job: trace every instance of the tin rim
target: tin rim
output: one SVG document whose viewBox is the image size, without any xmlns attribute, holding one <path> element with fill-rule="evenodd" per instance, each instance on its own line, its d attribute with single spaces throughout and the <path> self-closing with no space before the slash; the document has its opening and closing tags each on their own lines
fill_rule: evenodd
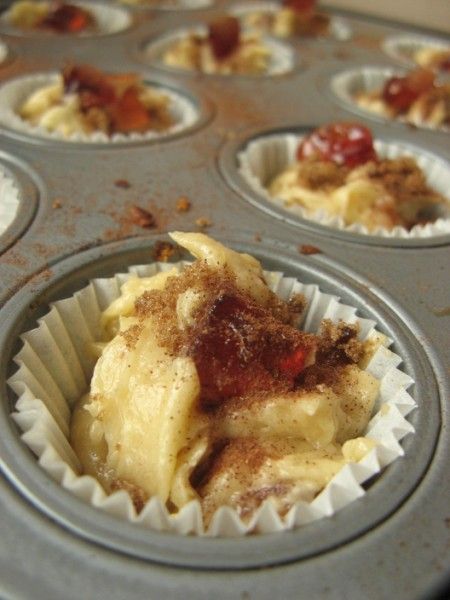
<svg viewBox="0 0 450 600">
<path fill-rule="evenodd" d="M 264 247 L 251 245 L 244 241 L 246 236 L 239 235 L 224 243 L 259 257 L 266 268 L 281 270 L 303 281 L 318 283 L 324 291 L 334 293 L 357 308 L 362 316 L 375 319 L 382 330 L 395 340 L 394 349 L 404 360 L 403 370 L 416 380 L 416 397 L 428 411 L 415 411 L 410 419 L 418 434 L 405 439 L 404 446 L 413 460 L 402 459 L 393 463 L 379 476 L 362 501 L 357 501 L 333 517 L 333 527 L 328 519 L 282 534 L 260 535 L 237 540 L 223 539 L 185 538 L 172 534 L 150 532 L 104 514 L 73 497 L 45 474 L 21 441 L 9 415 L 13 400 L 6 392 L 7 366 L 18 344 L 18 334 L 31 326 L 51 301 L 70 294 L 96 275 L 108 275 L 118 271 L 128 264 L 140 262 L 148 253 L 156 238 L 135 239 L 96 248 L 64 260 L 52 266 L 54 274 L 53 280 L 37 285 L 27 284 L 5 305 L 0 323 L 0 346 L 8 359 L 1 367 L 2 404 L 0 417 L 2 468 L 7 478 L 31 503 L 64 527 L 79 536 L 121 553 L 172 566 L 215 569 L 252 568 L 287 563 L 322 553 L 350 541 L 387 519 L 410 495 L 425 472 L 432 458 L 440 427 L 440 400 L 434 372 L 418 340 L 420 334 L 408 314 L 383 291 L 375 289 L 357 275 L 323 255 L 311 257 L 300 265 L 299 254 L 268 239 Z M 30 302 L 34 302 L 41 307 L 30 311 Z"/>
</svg>

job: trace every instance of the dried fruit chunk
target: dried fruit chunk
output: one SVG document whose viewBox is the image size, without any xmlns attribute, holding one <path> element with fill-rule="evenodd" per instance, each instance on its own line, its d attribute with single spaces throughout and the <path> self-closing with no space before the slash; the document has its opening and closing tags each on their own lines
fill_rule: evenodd
<svg viewBox="0 0 450 600">
<path fill-rule="evenodd" d="M 299 161 L 311 157 L 315 157 L 319 159 L 331 161 L 338 164 L 353 167 L 363 164 L 371 160 L 376 160 L 377 156 L 373 146 L 373 139 L 370 130 L 366 127 L 356 123 L 343 122 L 341 123 L 334 123 L 320 127 L 302 140 L 297 151 L 297 157 Z"/>
<path fill-rule="evenodd" d="M 283 6 L 292 10 L 296 12 L 306 14 L 315 12 L 316 0 L 283 0 Z"/>
<path fill-rule="evenodd" d="M 147 131 L 151 124 L 151 117 L 148 110 L 139 98 L 139 78 L 133 74 L 105 74 L 95 68 L 88 65 L 74 65 L 63 69 L 64 90 L 69 93 L 77 93 L 79 97 L 81 110 L 86 111 L 95 107 L 105 110 L 111 122 L 112 130 L 116 132 L 127 133 L 133 131 Z"/>
<path fill-rule="evenodd" d="M 288 391 L 293 389 L 296 378 L 310 362 L 315 350 L 313 342 L 303 333 L 289 326 L 279 323 L 263 308 L 255 303 L 241 297 L 225 294 L 214 302 L 199 321 L 190 353 L 195 362 L 202 387 L 202 405 L 213 406 L 228 398 L 260 393 L 272 389 Z"/>
<path fill-rule="evenodd" d="M 114 131 L 125 133 L 133 131 L 146 131 L 150 126 L 150 115 L 139 99 L 137 90 L 134 88 L 129 88 L 124 93 L 120 99 L 111 106 L 109 112 L 113 125 Z"/>
<path fill-rule="evenodd" d="M 87 109 L 96 106 L 102 107 L 113 102 L 116 97 L 114 88 L 108 80 L 108 77 L 98 70 L 88 65 L 74 65 L 63 68 L 64 91 L 68 93 L 78 93 L 80 97 L 80 104 L 83 109 Z"/>
<path fill-rule="evenodd" d="M 234 52 L 239 45 L 240 37 L 240 26 L 239 21 L 237 18 L 230 16 L 224 16 L 215 20 L 209 24 L 208 37 L 214 56 L 220 60 L 225 58 Z"/>
<path fill-rule="evenodd" d="M 69 4 L 60 4 L 58 3 L 50 9 L 49 12 L 39 25 L 43 28 L 47 28 L 59 33 L 79 33 L 92 25 L 92 18 L 90 13 L 81 7 Z"/>
<path fill-rule="evenodd" d="M 389 105 L 400 112 L 407 111 L 416 99 L 423 93 L 428 91 L 434 87 L 434 75 L 432 71 L 427 69 L 418 69 L 403 77 L 394 76 L 385 83 L 382 93 L 383 100 Z"/>
</svg>

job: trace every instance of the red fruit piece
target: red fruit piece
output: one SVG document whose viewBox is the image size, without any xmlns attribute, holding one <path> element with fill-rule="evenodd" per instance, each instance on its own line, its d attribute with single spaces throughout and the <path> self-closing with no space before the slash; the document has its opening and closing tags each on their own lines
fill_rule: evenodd
<svg viewBox="0 0 450 600">
<path fill-rule="evenodd" d="M 49 28 L 60 33 L 77 33 L 87 28 L 92 22 L 91 16 L 89 12 L 77 6 L 68 4 L 58 4 L 53 8 L 52 8 L 41 24 L 42 27 Z"/>
<path fill-rule="evenodd" d="M 301 160 L 306 158 L 313 157 L 334 162 L 338 164 L 353 167 L 363 164 L 371 160 L 376 160 L 377 156 L 373 146 L 373 139 L 370 131 L 367 127 L 355 123 L 343 122 L 341 123 L 334 123 L 320 127 L 302 140 L 297 151 L 297 159 Z"/>
<path fill-rule="evenodd" d="M 104 106 L 115 101 L 116 97 L 114 88 L 108 80 L 108 77 L 98 70 L 88 65 L 74 65 L 63 68 L 63 78 L 65 91 L 71 93 L 79 93 L 80 96 L 81 108 L 86 109 L 95 106 Z"/>
<path fill-rule="evenodd" d="M 302 13 L 311 13 L 315 11 L 316 0 L 283 0 L 283 6 L 297 12 Z"/>
<path fill-rule="evenodd" d="M 237 18 L 230 16 L 224 16 L 217 19 L 209 24 L 208 38 L 214 55 L 217 59 L 223 59 L 232 54 L 239 44 L 240 38 L 240 26 L 239 21 Z"/>
<path fill-rule="evenodd" d="M 138 97 L 138 91 L 134 88 L 129 88 L 124 93 L 122 97 L 110 107 L 109 113 L 113 124 L 113 131 L 125 133 L 132 131 L 146 131 L 150 126 L 150 116 L 147 110 Z"/>
<path fill-rule="evenodd" d="M 313 350 L 310 340 L 305 342 L 305 334 L 290 326 L 279 323 L 274 327 L 274 318 L 264 309 L 251 301 L 228 294 L 225 294 L 214 302 L 210 308 L 202 317 L 193 336 L 194 341 L 188 352 L 195 362 L 202 388 L 201 401 L 204 406 L 214 406 L 230 397 L 243 396 L 267 392 L 271 390 L 282 390 L 286 391 L 294 389 L 295 380 L 304 367 Z"/>
<path fill-rule="evenodd" d="M 383 100 L 389 105 L 400 112 L 407 111 L 416 99 L 423 93 L 431 89 L 434 84 L 434 75 L 432 71 L 427 69 L 418 69 L 410 73 L 404 77 L 392 77 L 386 82 L 382 92 Z"/>
<path fill-rule="evenodd" d="M 286 376 L 290 378 L 294 379 L 303 371 L 308 353 L 304 348 L 297 348 L 292 354 L 282 357 L 279 362 L 279 368 L 281 373 Z"/>
</svg>

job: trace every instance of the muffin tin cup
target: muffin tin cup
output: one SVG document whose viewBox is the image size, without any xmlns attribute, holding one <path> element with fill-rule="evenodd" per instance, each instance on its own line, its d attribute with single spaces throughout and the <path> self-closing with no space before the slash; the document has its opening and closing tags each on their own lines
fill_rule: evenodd
<svg viewBox="0 0 450 600">
<path fill-rule="evenodd" d="M 18 111 L 26 99 L 33 93 L 39 89 L 56 83 L 61 75 L 57 73 L 43 73 L 39 74 L 23 76 L 9 81 L 0 86 L 0 125 L 9 130 L 37 138 L 69 143 L 98 144 L 122 144 L 154 141 L 180 134 L 198 124 L 200 117 L 200 110 L 194 101 L 187 96 L 169 87 L 156 83 L 143 81 L 145 84 L 166 95 L 170 100 L 170 110 L 175 124 L 163 132 L 152 131 L 141 133 L 135 132 L 128 134 L 117 133 L 110 136 L 102 132 L 86 133 L 74 133 L 67 137 L 56 131 L 49 131 L 40 125 L 33 125 L 18 115 Z"/>
<path fill-rule="evenodd" d="M 277 243 L 267 239 L 264 247 L 248 244 L 240 237 L 224 240 L 226 245 L 256 256 L 271 270 L 288 272 L 306 283 L 311 307 L 321 296 L 317 284 L 329 294 L 329 314 L 336 308 L 347 321 L 356 320 L 355 308 L 347 308 L 332 297 L 339 294 L 346 305 L 352 305 L 364 314 L 363 333 L 370 333 L 375 320 L 382 331 L 395 341 L 392 350 L 405 361 L 401 372 L 397 371 L 398 358 L 383 350 L 393 361 L 382 388 L 390 403 L 393 390 L 399 394 L 400 404 L 389 409 L 404 433 L 396 432 L 387 445 L 405 451 L 406 457 L 389 465 L 377 479 L 372 478 L 364 496 L 337 511 L 330 520 L 320 519 L 288 532 L 244 537 L 239 544 L 223 537 L 212 540 L 208 537 L 183 535 L 156 531 L 124 519 L 120 510 L 110 513 L 96 509 L 69 493 L 54 479 L 59 473 L 46 474 L 22 442 L 7 410 L 8 404 L 2 404 L 0 447 L 5 475 L 34 505 L 78 535 L 121 552 L 173 565 L 208 568 L 246 568 L 288 562 L 339 546 L 384 520 L 409 496 L 420 480 L 433 454 L 439 428 L 439 400 L 435 377 L 423 350 L 417 340 L 422 334 L 418 327 L 394 300 L 372 286 L 369 296 L 362 291 L 368 283 L 334 261 L 322 256 L 300 261 L 292 254 L 282 251 Z M 133 240 L 91 250 L 68 259 L 52 267 L 53 275 L 50 281 L 26 285 L 4 308 L 0 317 L 0 347 L 6 359 L 0 371 L 2 394 L 6 394 L 6 365 L 11 375 L 13 357 L 19 349 L 18 332 L 29 329 L 38 317 L 45 315 L 47 302 L 66 297 L 82 287 L 86 280 L 114 273 L 119 265 L 123 267 L 150 255 L 152 240 Z M 414 405 L 406 391 L 413 379 L 416 381 L 414 395 L 420 407 L 404 418 Z M 35 402 L 35 397 L 18 383 L 21 402 Z M 417 435 L 407 435 L 399 446 L 397 439 L 414 428 Z M 41 357 L 44 362 L 50 357 L 47 345 Z M 372 367 L 383 370 L 384 360 L 379 360 Z M 33 413 L 27 410 L 21 419 L 33 419 Z M 359 464 L 357 481 L 366 472 Z M 9 393 L 11 411 L 15 411 L 15 401 Z M 57 311 L 53 307 L 53 325 L 58 321 Z M 331 497 L 341 495 L 334 486 Z M 48 455 L 40 459 L 40 464 L 53 457 Z M 93 333 L 95 318 L 88 323 Z M 375 418 L 369 425 L 378 430 Z M 15 372 L 11 381 L 19 381 Z M 388 451 L 383 459 L 390 461 Z M 100 303 L 109 302 L 106 296 Z"/>
<path fill-rule="evenodd" d="M 208 35 L 206 26 L 200 25 L 187 28 L 181 28 L 167 33 L 143 45 L 141 56 L 146 63 L 172 72 L 198 75 L 199 71 L 164 64 L 163 57 L 164 53 L 177 43 L 188 36 L 194 34 L 204 36 Z M 293 50 L 287 45 L 268 36 L 262 36 L 261 41 L 271 52 L 268 68 L 266 72 L 259 74 L 236 74 L 202 73 L 206 76 L 233 77 L 246 77 L 254 79 L 261 77 L 266 77 L 284 75 L 292 71 L 296 65 Z"/>
<path fill-rule="evenodd" d="M 86 31 L 75 34 L 65 34 L 75 38 L 81 37 L 85 38 L 104 35 L 109 35 L 118 33 L 127 29 L 132 25 L 132 19 L 130 14 L 125 8 L 97 2 L 80 2 L 76 0 L 70 3 L 89 11 L 93 16 L 97 25 L 95 31 Z M 23 29 L 16 27 L 9 22 L 9 8 L 0 17 L 0 30 L 9 35 L 22 36 L 44 36 L 61 35 L 50 31 L 30 29 Z"/>
<path fill-rule="evenodd" d="M 308 35 L 294 34 L 288 37 L 289 41 L 298 40 L 331 39 L 337 41 L 347 41 L 351 39 L 352 33 L 350 26 L 344 19 L 334 16 L 330 16 L 329 31 L 326 35 Z M 254 2 L 252 3 L 236 4 L 230 7 L 229 12 L 234 16 L 240 19 L 251 13 L 258 12 L 269 14 L 273 14 L 280 10 L 280 4 L 275 2 Z M 270 36 L 270 31 L 266 33 Z M 249 29 L 253 29 L 251 26 Z"/>
<path fill-rule="evenodd" d="M 382 47 L 383 51 L 389 56 L 403 65 L 416 68 L 419 66 L 417 62 L 413 56 L 418 52 L 425 49 L 450 50 L 450 44 L 440 39 L 427 36 L 411 35 L 401 36 L 397 35 L 388 37 L 383 40 Z"/>
<path fill-rule="evenodd" d="M 273 179 L 296 161 L 296 152 L 300 142 L 304 136 L 292 133 L 267 134 L 251 140 L 237 156 L 239 174 L 257 195 L 262 197 L 268 202 L 281 207 L 285 210 L 305 219 L 310 219 L 320 224 L 344 231 L 387 238 L 420 239 L 450 234 L 450 201 L 445 205 L 436 207 L 434 212 L 435 222 L 424 225 L 417 225 L 410 230 L 398 226 L 390 230 L 380 227 L 370 231 L 361 224 L 346 225 L 341 217 L 318 211 L 312 214 L 300 206 L 285 206 L 283 200 L 271 196 L 267 188 Z M 392 159 L 407 156 L 413 157 L 426 175 L 428 185 L 446 197 L 450 188 L 450 165 L 438 157 L 417 147 L 379 140 L 375 140 L 374 146 L 379 156 Z"/>
<path fill-rule="evenodd" d="M 346 465 L 311 503 L 301 502 L 291 509 L 285 518 L 280 518 L 271 503 L 265 502 L 248 523 L 244 523 L 232 509 L 224 506 L 216 512 L 206 531 L 202 523 L 201 508 L 198 502 L 192 502 L 171 516 L 157 498 L 151 499 L 139 515 L 135 511 L 130 497 L 122 491 L 107 495 L 96 480 L 89 476 L 79 476 L 79 464 L 68 440 L 71 410 L 74 404 L 86 391 L 95 362 L 85 353 L 89 343 L 101 339 L 100 314 L 120 293 L 120 287 L 130 275 L 120 274 L 111 279 L 96 279 L 72 297 L 55 303 L 48 314 L 41 319 L 38 328 L 22 335 L 23 348 L 14 359 L 20 370 L 8 381 L 19 397 L 13 417 L 23 432 L 22 439 L 38 457 L 40 464 L 50 476 L 81 499 L 100 509 L 145 527 L 182 534 L 234 537 L 254 533 L 274 533 L 284 531 L 331 515 L 365 494 L 362 484 L 404 453 L 399 441 L 415 428 L 404 418 L 417 406 L 406 390 L 414 382 L 397 368 L 403 359 L 382 345 L 368 364 L 367 371 L 380 380 L 380 393 L 365 435 L 377 442 L 377 447 L 358 463 Z M 371 340 L 376 334 L 374 321 L 357 317 L 356 308 L 340 303 L 336 296 L 322 293 L 316 285 L 305 285 L 278 272 L 265 272 L 266 279 L 273 291 L 286 300 L 299 292 L 309 301 L 302 328 L 309 332 L 317 332 L 322 319 L 359 323 L 361 340 Z M 180 272 L 185 264 L 154 263 L 130 268 L 131 274 L 147 277 L 175 266 Z"/>
<path fill-rule="evenodd" d="M 362 116 L 386 123 L 404 125 L 413 125 L 421 129 L 426 129 L 435 131 L 450 132 L 450 127 L 445 125 L 439 126 L 430 125 L 422 121 L 412 123 L 402 116 L 391 118 L 387 115 L 381 114 L 359 105 L 354 97 L 361 93 L 369 93 L 382 90 L 384 85 L 388 79 L 394 76 L 402 76 L 406 74 L 405 70 L 382 67 L 373 67 L 362 67 L 342 72 L 337 74 L 331 79 L 330 88 L 334 97 L 348 109 Z"/>
</svg>

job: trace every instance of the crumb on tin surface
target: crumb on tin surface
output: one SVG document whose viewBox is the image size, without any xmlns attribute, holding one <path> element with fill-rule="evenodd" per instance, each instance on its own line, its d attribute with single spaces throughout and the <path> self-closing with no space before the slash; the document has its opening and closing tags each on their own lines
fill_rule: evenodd
<svg viewBox="0 0 450 600">
<path fill-rule="evenodd" d="M 195 224 L 202 229 L 210 227 L 212 225 L 212 221 L 206 217 L 202 216 L 204 217 L 200 217 L 195 220 Z"/>
<path fill-rule="evenodd" d="M 157 241 L 154 247 L 153 254 L 153 258 L 157 261 L 163 262 L 167 262 L 170 258 L 174 256 L 176 252 L 176 248 L 172 243 L 164 241 Z"/>
<path fill-rule="evenodd" d="M 143 228 L 152 228 L 156 227 L 156 221 L 154 216 L 151 212 L 136 205 L 133 205 L 130 209 L 130 213 L 132 221 L 136 225 Z"/>
<path fill-rule="evenodd" d="M 180 213 L 188 212 L 189 211 L 191 207 L 191 203 L 189 199 L 185 196 L 183 195 L 178 198 L 176 204 L 176 211 Z"/>
<path fill-rule="evenodd" d="M 313 245 L 304 244 L 300 244 L 298 248 L 299 252 L 304 255 L 312 255 L 320 253 L 322 253 L 321 249 Z"/>
<path fill-rule="evenodd" d="M 130 182 L 128 180 L 124 179 L 117 179 L 114 183 L 115 186 L 121 189 L 129 189 L 131 186 Z"/>
</svg>

